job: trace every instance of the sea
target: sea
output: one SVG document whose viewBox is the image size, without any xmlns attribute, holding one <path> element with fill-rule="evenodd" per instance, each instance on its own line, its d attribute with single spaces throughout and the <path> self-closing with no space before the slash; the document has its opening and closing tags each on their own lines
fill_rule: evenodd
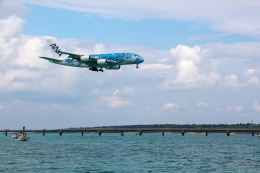
<svg viewBox="0 0 260 173">
<path fill-rule="evenodd" d="M 76 172 L 82 173 L 93 172 L 107 173 L 118 172 L 140 173 L 151 172 L 181 172 L 202 173 L 213 172 L 260 173 L 260 137 L 254 136 L 250 134 L 232 134 L 228 136 L 225 134 L 213 134 L 209 133 L 207 137 L 205 134 L 186 134 L 183 136 L 179 133 L 166 133 L 163 137 L 161 133 L 144 133 L 140 136 L 133 133 L 127 133 L 123 136 L 118 133 L 104 133 L 100 136 L 96 133 L 84 133 L 84 137 L 79 133 L 65 133 L 61 136 L 56 133 L 48 133 L 44 136 L 39 133 L 26 134 L 31 137 L 30 141 L 14 141 L 10 135 L 0 134 L 0 172 L 14 173 L 19 172 L 67 173 Z"/>
</svg>

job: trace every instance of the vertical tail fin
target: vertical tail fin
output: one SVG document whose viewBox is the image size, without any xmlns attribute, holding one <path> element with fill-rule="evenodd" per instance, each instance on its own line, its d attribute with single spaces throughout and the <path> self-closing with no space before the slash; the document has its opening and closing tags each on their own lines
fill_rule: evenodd
<svg viewBox="0 0 260 173">
<path fill-rule="evenodd" d="M 52 40 L 50 39 L 46 39 L 47 42 L 51 49 L 51 53 L 53 54 L 54 58 L 59 58 L 63 55 L 61 54 L 63 53 L 59 52 L 61 50 L 57 44 Z"/>
</svg>

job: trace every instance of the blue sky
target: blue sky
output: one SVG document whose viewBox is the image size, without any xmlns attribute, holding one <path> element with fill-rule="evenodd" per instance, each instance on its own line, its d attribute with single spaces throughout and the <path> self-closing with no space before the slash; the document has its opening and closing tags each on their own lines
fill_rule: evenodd
<svg viewBox="0 0 260 173">
<path fill-rule="evenodd" d="M 20 0 L 14 1 L 2 0 L 0 4 L 0 54 L 1 58 L 0 73 L 0 129 L 25 127 L 30 128 L 54 128 L 134 124 L 160 124 L 169 123 L 178 124 L 209 123 L 213 124 L 226 123 L 246 123 L 252 120 L 260 123 L 260 63 L 259 59 L 260 53 L 260 3 L 252 2 L 223 1 L 213 2 L 201 0 L 188 2 L 167 0 L 159 1 L 143 1 L 141 5 L 138 0 L 126 1 L 77 1 L 61 0 L 51 1 L 47 0 L 43 1 Z M 52 56 L 44 39 L 52 37 L 63 50 L 81 54 L 116 52 L 134 52 L 140 54 L 145 60 L 138 70 L 133 66 L 125 66 L 118 70 L 101 73 L 94 73 L 89 70 L 55 65 L 36 57 L 39 56 Z"/>
<path fill-rule="evenodd" d="M 42 36 L 45 35 L 52 35 L 59 39 L 70 38 L 82 40 L 87 39 L 93 39 L 102 42 L 106 42 L 123 45 L 137 45 L 150 46 L 159 49 L 163 49 L 167 50 L 180 44 L 184 44 L 190 46 L 205 44 L 215 42 L 229 43 L 259 41 L 259 39 L 250 36 L 218 31 L 209 28 L 209 26 L 192 21 L 179 21 L 168 19 L 144 19 L 136 20 L 132 19 L 110 18 L 105 18 L 96 14 L 86 14 L 81 12 L 61 9 L 49 8 L 30 4 L 26 6 L 30 8 L 30 10 L 25 16 L 26 22 L 23 30 L 23 34 L 28 35 Z"/>
</svg>

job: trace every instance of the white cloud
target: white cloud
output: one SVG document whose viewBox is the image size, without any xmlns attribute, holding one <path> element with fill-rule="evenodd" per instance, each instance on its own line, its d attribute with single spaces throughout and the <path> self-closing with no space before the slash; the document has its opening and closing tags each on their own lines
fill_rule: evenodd
<svg viewBox="0 0 260 173">
<path fill-rule="evenodd" d="M 228 111 L 234 111 L 239 112 L 243 110 L 245 108 L 242 106 L 228 106 L 226 107 Z"/>
<path fill-rule="evenodd" d="M 0 1 L 0 18 L 3 17 L 4 17 L 15 14 L 17 15 L 21 15 L 26 13 L 26 12 L 30 10 L 24 5 L 19 3 L 12 0 L 4 0 Z"/>
<path fill-rule="evenodd" d="M 201 71 L 199 67 L 200 67 L 201 62 L 203 59 L 203 57 L 207 50 L 201 50 L 199 46 L 196 46 L 192 48 L 182 45 L 178 45 L 176 48 L 172 48 L 170 52 L 173 57 L 176 61 L 176 68 L 172 69 L 171 73 L 167 79 L 160 85 L 160 88 L 165 90 L 178 89 L 200 88 L 207 86 L 211 86 L 215 84 L 221 77 L 219 74 L 214 71 L 204 72 Z"/>
<path fill-rule="evenodd" d="M 150 18 L 171 19 L 179 21 L 190 21 L 197 22 L 197 25 L 208 25 L 210 28 L 224 32 L 237 34 L 254 35 L 260 35 L 260 2 L 252 0 L 244 1 L 238 1 L 234 0 L 228 1 L 223 0 L 215 1 L 211 1 L 203 0 L 186 2 L 181 0 L 175 1 L 170 0 L 158 1 L 143 0 L 141 4 L 138 0 L 125 1 L 115 0 L 111 4 L 111 1 L 78 1 L 69 1 L 57 0 L 54 2 L 50 0 L 40 0 L 36 1 L 30 0 L 22 0 L 24 2 L 46 6 L 53 8 L 58 8 L 78 11 L 90 14 L 97 14 L 106 17 L 132 19 L 138 20 L 146 18 Z"/>
<path fill-rule="evenodd" d="M 101 105 L 105 104 L 108 107 L 113 108 L 117 108 L 131 106 L 132 104 L 132 102 L 128 100 L 124 100 L 123 98 L 116 96 L 102 96 L 101 98 L 100 96 L 99 103 Z"/>
<path fill-rule="evenodd" d="M 223 79 L 219 81 L 220 86 L 227 87 L 234 89 L 236 89 L 249 86 L 258 86 L 259 82 L 259 81 L 258 77 L 254 75 L 255 69 L 248 69 L 241 78 L 241 80 L 239 80 L 238 76 L 234 74 L 228 75 L 226 75 Z"/>
<path fill-rule="evenodd" d="M 177 103 L 165 103 L 161 109 L 164 111 L 173 111 L 179 108 L 179 104 Z"/>
<path fill-rule="evenodd" d="M 201 101 L 197 103 L 197 107 L 199 108 L 200 107 L 207 107 L 208 105 L 208 103 L 207 102 L 203 102 Z"/>
<path fill-rule="evenodd" d="M 117 90 L 113 92 L 113 96 L 115 96 L 121 91 Z"/>
<path fill-rule="evenodd" d="M 254 107 L 255 111 L 260 112 L 260 105 L 258 100 L 255 100 L 254 103 Z"/>
<path fill-rule="evenodd" d="M 0 104 L 0 109 L 4 109 L 4 106 Z"/>
<path fill-rule="evenodd" d="M 8 17 L 4 19 L 1 19 L 0 22 L 0 26 L 1 30 L 0 35 L 0 44 L 6 44 L 1 46 L 7 48 L 9 47 L 13 47 L 16 43 L 17 44 L 18 39 L 13 39 L 19 37 L 23 27 L 23 25 L 25 21 L 22 19 L 14 15 Z M 12 52 L 5 51 L 4 53 L 6 53 L 3 55 L 8 55 L 12 53 Z"/>
<path fill-rule="evenodd" d="M 15 101 L 14 100 L 12 104 L 15 105 L 22 105 L 20 104 L 24 105 L 25 103 L 23 100 L 17 99 Z"/>
</svg>

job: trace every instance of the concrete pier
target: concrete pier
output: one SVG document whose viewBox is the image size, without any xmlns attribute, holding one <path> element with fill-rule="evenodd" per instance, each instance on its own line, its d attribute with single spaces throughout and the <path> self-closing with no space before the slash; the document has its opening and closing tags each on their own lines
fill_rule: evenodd
<svg viewBox="0 0 260 173">
<path fill-rule="evenodd" d="M 83 129 L 57 129 L 49 130 L 45 129 L 39 130 L 25 130 L 24 128 L 24 132 L 28 132 L 39 133 L 43 134 L 44 137 L 46 133 L 58 133 L 61 137 L 63 132 L 64 133 L 78 133 L 82 135 L 85 133 L 94 133 L 98 132 L 99 136 L 101 136 L 101 133 L 115 133 L 124 134 L 130 132 L 134 133 L 141 136 L 144 133 L 158 133 L 162 134 L 162 136 L 166 133 L 164 132 L 173 133 L 180 133 L 180 131 L 183 137 L 185 133 L 193 132 L 198 133 L 205 133 L 207 137 L 208 133 L 223 133 L 227 135 L 228 136 L 230 136 L 230 133 L 240 133 L 249 134 L 253 136 L 254 136 L 255 133 L 260 133 L 260 129 L 190 129 L 168 128 L 164 128 L 163 130 L 160 128 L 125 128 L 123 131 L 122 128 L 87 128 Z M 17 130 L 18 129 L 3 129 L 5 130 L 0 130 L 6 137 L 8 133 L 15 132 L 21 132 L 21 129 Z"/>
</svg>

